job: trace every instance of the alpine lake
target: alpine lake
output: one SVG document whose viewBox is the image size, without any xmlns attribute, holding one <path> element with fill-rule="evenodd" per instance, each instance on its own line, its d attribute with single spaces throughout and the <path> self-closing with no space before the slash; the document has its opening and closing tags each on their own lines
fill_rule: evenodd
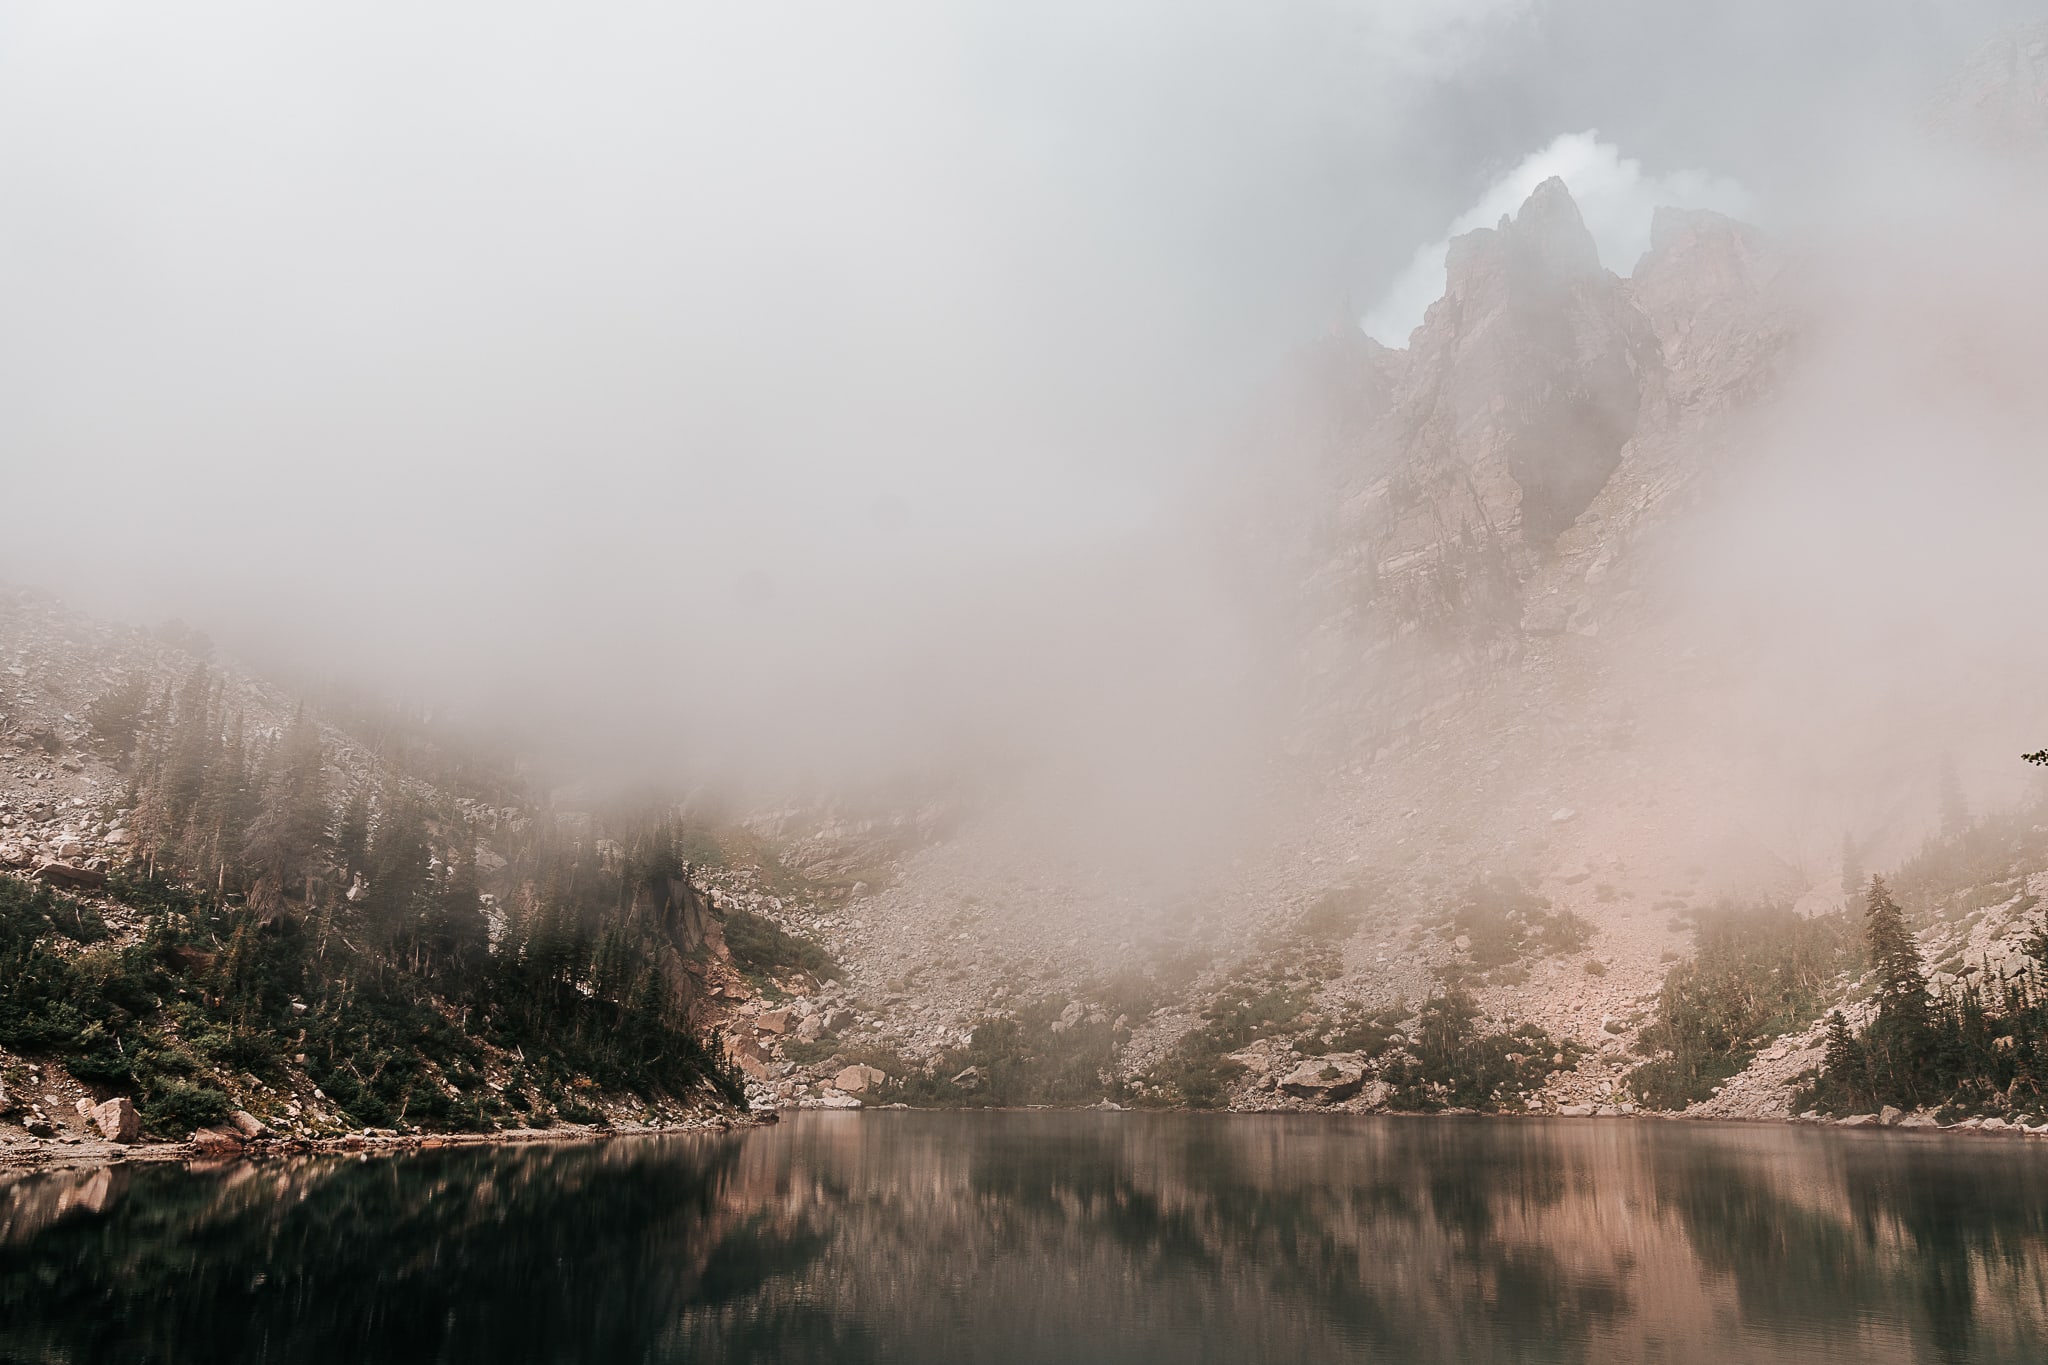
<svg viewBox="0 0 2048 1365">
<path fill-rule="evenodd" d="M 810 1113 L 730 1133 L 182 1167 L 135 1165 L 0 1175 L 0 1359 L 9 1362 L 984 1362 L 1383 1362 L 1418 1365 L 1506 1362 L 2048 1362 L 2048 1143 L 1939 1133 L 1652 1121 L 1025 1112 Z"/>
</svg>

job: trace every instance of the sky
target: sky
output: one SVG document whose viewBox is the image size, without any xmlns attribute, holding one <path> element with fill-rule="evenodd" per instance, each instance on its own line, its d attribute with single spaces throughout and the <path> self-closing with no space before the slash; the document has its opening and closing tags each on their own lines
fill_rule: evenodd
<svg viewBox="0 0 2048 1365">
<path fill-rule="evenodd" d="M 1720 207 L 1790 233 L 1826 214 L 1934 73 L 2031 6 L 2003 3 L 1632 4 L 1529 0 L 1146 0 L 768 5 L 485 3 L 0 3 L 0 481 L 17 507 L 0 542 L 0 581 L 41 586 L 119 620 L 188 619 L 247 659 L 533 726 L 567 761 L 616 766 L 758 765 L 796 753 L 855 767 L 990 729 L 1016 739 L 1110 673 L 1191 675 L 1190 724 L 1238 685 L 1244 645 L 1210 629 L 1214 592 L 1184 516 L 1239 411 L 1305 341 L 1349 325 L 1397 342 L 1433 295 L 1446 236 L 1495 218 L 1546 173 L 1565 173 L 1613 270 L 1629 270 L 1656 202 Z M 1129 732 L 1127 706 L 1096 710 L 1095 739 Z"/>
</svg>

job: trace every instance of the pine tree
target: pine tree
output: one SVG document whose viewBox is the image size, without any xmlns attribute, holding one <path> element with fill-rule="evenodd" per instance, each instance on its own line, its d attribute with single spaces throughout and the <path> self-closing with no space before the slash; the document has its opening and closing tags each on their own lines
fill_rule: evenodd
<svg viewBox="0 0 2048 1365">
<path fill-rule="evenodd" d="M 1866 903 L 1866 934 L 1872 961 L 1879 979 L 1877 1015 L 1863 1040 L 1876 1099 L 1912 1106 L 1917 1105 L 1929 1072 L 1934 1039 L 1927 985 L 1914 935 L 1881 877 L 1872 877 Z"/>
<path fill-rule="evenodd" d="M 1860 1108 L 1868 1106 L 1872 1101 L 1870 1080 L 1864 1046 L 1854 1035 L 1841 1011 L 1837 1008 L 1827 1017 L 1823 1072 L 1826 1084 L 1839 1107 Z"/>
<path fill-rule="evenodd" d="M 1852 835 L 1845 830 L 1842 840 L 1840 883 L 1844 905 L 1852 905 L 1865 891 L 1864 873 L 1860 851 Z"/>
<path fill-rule="evenodd" d="M 135 751 L 142 726 L 147 718 L 149 705 L 149 689 L 147 675 L 135 673 L 90 703 L 85 714 L 91 730 L 117 762 L 125 763 Z"/>
<path fill-rule="evenodd" d="M 317 727 L 300 711 L 285 734 L 277 753 L 273 754 L 262 784 L 262 807 L 250 826 L 242 849 L 261 910 L 275 911 L 280 900 L 305 887 L 310 900 L 310 886 L 327 840 L 328 809 L 325 783 L 324 754 Z"/>
<path fill-rule="evenodd" d="M 155 759 L 144 805 L 144 825 L 152 843 L 175 855 L 200 802 L 205 787 L 208 765 L 219 736 L 210 711 L 211 680 L 203 665 L 195 667 L 178 690 L 175 705 L 167 708 L 168 716 Z"/>
<path fill-rule="evenodd" d="M 375 930 L 393 944 L 414 931 L 419 921 L 416 899 L 428 884 L 431 852 L 424 815 L 417 800 L 395 779 L 387 783 L 379 803 L 379 816 L 367 857 L 370 869 L 370 893 L 366 905 Z"/>
<path fill-rule="evenodd" d="M 1924 1009 L 1926 998 L 1926 983 L 1915 937 L 1882 877 L 1872 876 L 1866 898 L 1866 934 L 1873 962 L 1879 974 L 1883 999 L 1886 1004 L 1916 1002 Z"/>
<path fill-rule="evenodd" d="M 425 971 L 460 982 L 474 978 L 489 948 L 488 927 L 481 910 L 475 868 L 474 845 L 467 825 L 459 816 L 451 821 L 455 834 L 444 856 L 444 871 L 432 893 L 422 929 L 420 953 Z"/>
<path fill-rule="evenodd" d="M 352 790 L 343 809 L 334 839 L 335 851 L 345 880 L 366 871 L 370 843 L 371 809 L 370 791 L 367 782 L 358 782 Z"/>
<path fill-rule="evenodd" d="M 226 736 L 209 746 L 202 768 L 200 794 L 181 845 L 189 870 L 219 892 L 241 885 L 241 847 L 256 806 L 255 788 L 250 779 L 245 728 L 239 713 L 226 721 Z"/>
</svg>

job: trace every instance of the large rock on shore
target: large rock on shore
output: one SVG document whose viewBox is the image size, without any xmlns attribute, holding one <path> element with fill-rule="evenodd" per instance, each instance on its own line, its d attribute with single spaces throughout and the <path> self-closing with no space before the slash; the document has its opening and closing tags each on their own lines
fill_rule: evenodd
<svg viewBox="0 0 2048 1365">
<path fill-rule="evenodd" d="M 835 1088 L 849 1094 L 858 1094 L 883 1084 L 888 1080 L 887 1074 L 874 1067 L 862 1064 L 848 1065 L 836 1074 L 832 1083 Z"/>
<path fill-rule="evenodd" d="M 1279 1081 L 1279 1088 L 1286 1093 L 1300 1098 L 1329 1103 L 1341 1102 L 1355 1096 L 1363 1089 L 1366 1077 L 1363 1067 L 1355 1061 L 1339 1057 L 1318 1057 L 1308 1059 Z"/>
<path fill-rule="evenodd" d="M 118 1097 L 104 1102 L 92 1109 L 92 1121 L 107 1140 L 119 1143 L 132 1143 L 140 1134 L 140 1116 L 128 1097 Z"/>
</svg>

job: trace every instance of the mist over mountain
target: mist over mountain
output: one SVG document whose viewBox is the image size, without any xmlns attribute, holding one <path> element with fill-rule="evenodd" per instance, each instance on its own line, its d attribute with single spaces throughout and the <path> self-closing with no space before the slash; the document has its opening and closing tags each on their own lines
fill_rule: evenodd
<svg viewBox="0 0 2048 1365">
<path fill-rule="evenodd" d="M 1132 1103 L 1232 1108 L 1655 1108 L 1753 1116 L 1914 1095 L 1811 1088 L 1884 1018 L 1849 921 L 1872 871 L 1901 881 L 1948 1020 L 1970 1019 L 1966 959 L 2020 981 L 2048 866 L 2024 753 L 2048 735 L 2039 613 L 2048 239 L 2048 31 L 2009 4 L 1662 7 L 1471 2 L 1350 13 L 1318 5 L 683 13 L 632 9 L 586 24 L 545 6 L 325 16 L 224 5 L 196 20 L 87 8 L 22 9 L 0 51 L 0 165 L 21 208 L 0 227 L 0 440 L 19 507 L 0 546 L 4 861 L 42 882 L 107 896 L 117 935 L 141 941 L 174 883 L 191 942 L 277 932 L 308 995 L 334 932 L 354 955 L 315 1018 L 341 1018 L 358 973 L 394 982 L 390 1018 L 485 1020 L 378 1092 L 328 1106 L 379 1038 L 335 1033 L 288 1064 L 302 1113 L 511 1123 L 506 1112 L 635 1115 L 659 1055 L 663 1103 Z M 2028 1118 L 2015 1076 L 1942 1081 L 1961 1103 Z M 185 1080 L 135 1072 L 155 1115 L 175 1116 Z"/>
<path fill-rule="evenodd" d="M 1344 12 L 1317 6 L 884 6 L 855 21 L 824 8 L 718 18 L 633 7 L 586 26 L 545 5 L 323 15 L 222 4 L 175 18 L 120 6 L 17 7 L 8 23 L 0 163 L 12 187 L 0 356 L 5 447 L 24 497 L 91 486 L 89 550 L 72 516 L 24 518 L 0 549 L 0 572 L 121 617 L 190 620 L 245 657 L 512 727 L 567 774 L 858 781 L 1020 735 L 1037 748 L 1152 707 L 1160 674 L 1245 673 L 1234 583 L 1215 584 L 1202 504 L 1236 428 L 1299 344 L 1403 289 L 1412 258 L 1486 204 L 1518 209 L 1528 176 L 1563 167 L 1604 251 L 1641 241 L 1671 192 L 1779 229 L 1819 228 L 1844 187 L 1889 184 L 1919 99 L 2010 12 L 1999 5 L 1720 6 L 1710 17 L 1650 6 L 1473 2 Z M 1049 658 L 1084 659 L 1095 691 L 1030 680 Z"/>
</svg>

